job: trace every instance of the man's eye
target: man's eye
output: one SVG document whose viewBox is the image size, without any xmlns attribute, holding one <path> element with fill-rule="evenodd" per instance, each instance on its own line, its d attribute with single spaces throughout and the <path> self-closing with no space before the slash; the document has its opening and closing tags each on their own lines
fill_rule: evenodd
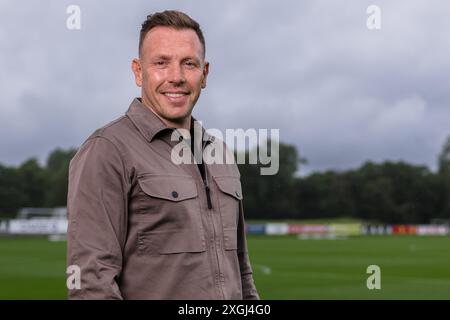
<svg viewBox="0 0 450 320">
<path fill-rule="evenodd" d="M 189 67 L 194 67 L 197 65 L 195 63 L 191 61 L 188 61 L 184 63 Z"/>
<path fill-rule="evenodd" d="M 160 61 L 156 61 L 155 64 L 159 66 L 162 66 L 166 64 L 166 62 L 162 60 Z"/>
</svg>

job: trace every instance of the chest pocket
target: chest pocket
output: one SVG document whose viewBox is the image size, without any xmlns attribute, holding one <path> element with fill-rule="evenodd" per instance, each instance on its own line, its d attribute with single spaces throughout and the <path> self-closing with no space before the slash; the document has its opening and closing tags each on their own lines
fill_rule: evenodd
<svg viewBox="0 0 450 320">
<path fill-rule="evenodd" d="M 220 191 L 218 197 L 219 206 L 224 234 L 224 242 L 225 248 L 230 250 L 237 249 L 237 228 L 239 217 L 239 210 L 240 202 L 243 198 L 241 184 L 239 176 L 213 176 L 214 179 Z"/>
<path fill-rule="evenodd" d="M 144 175 L 138 178 L 139 184 L 143 191 L 150 197 L 168 200 L 174 202 L 178 202 L 197 197 L 198 194 L 195 182 L 193 178 L 189 176 L 179 176 L 157 175 Z"/>
<path fill-rule="evenodd" d="M 203 230 L 202 228 L 198 196 L 197 187 L 193 178 L 189 176 L 161 175 L 155 175 L 143 175 L 138 177 L 138 184 L 141 189 L 139 201 L 140 203 L 140 219 L 139 235 L 138 239 L 140 252 L 144 252 L 152 254 L 164 254 L 188 252 L 201 252 L 205 250 Z"/>
</svg>

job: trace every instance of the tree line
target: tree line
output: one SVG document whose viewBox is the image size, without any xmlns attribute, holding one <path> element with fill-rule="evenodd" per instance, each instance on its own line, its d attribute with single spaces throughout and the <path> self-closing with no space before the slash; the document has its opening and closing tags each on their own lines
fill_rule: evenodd
<svg viewBox="0 0 450 320">
<path fill-rule="evenodd" d="M 13 217 L 21 207 L 57 207 L 66 206 L 67 197 L 68 175 L 68 168 L 70 160 L 76 154 L 76 149 L 63 150 L 58 148 L 51 152 L 48 157 L 45 165 L 41 166 L 36 158 L 30 158 L 17 167 L 0 165 L 0 217 Z"/>
<path fill-rule="evenodd" d="M 283 144 L 279 145 L 279 171 L 277 175 L 269 176 L 260 176 L 259 171 L 260 165 L 239 164 L 242 180 L 246 219 L 314 219 L 344 217 L 353 218 L 376 223 L 429 223 L 435 219 L 450 219 L 450 136 L 445 143 L 438 158 L 439 169 L 435 174 L 425 166 L 412 165 L 402 161 L 396 162 L 386 161 L 382 163 L 366 162 L 359 168 L 345 171 L 335 171 L 315 172 L 305 177 L 296 176 L 299 166 L 307 160 L 300 158 L 295 146 Z"/>
<path fill-rule="evenodd" d="M 439 171 L 433 172 L 425 166 L 412 165 L 405 162 L 391 162 L 375 163 L 368 161 L 355 170 L 314 172 L 304 178 L 297 175 L 300 166 L 306 162 L 299 154 L 294 146 L 282 143 L 279 146 L 279 170 L 277 174 L 266 176 L 260 175 L 261 164 L 239 164 L 244 198 L 244 211 L 247 219 L 313 219 L 343 217 L 348 217 L 381 223 L 428 223 L 436 218 L 450 219 L 450 136 L 438 156 Z M 36 158 L 30 158 L 17 167 L 0 165 L 0 218 L 13 217 L 21 207 L 55 207 L 66 206 L 69 162 L 76 153 L 76 149 L 63 150 L 58 148 L 50 153 L 44 166 L 40 165 Z"/>
</svg>

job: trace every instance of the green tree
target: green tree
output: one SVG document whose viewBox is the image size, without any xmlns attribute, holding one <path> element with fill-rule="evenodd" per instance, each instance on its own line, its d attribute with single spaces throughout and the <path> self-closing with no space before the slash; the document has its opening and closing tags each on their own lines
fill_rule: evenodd
<svg viewBox="0 0 450 320">
<path fill-rule="evenodd" d="M 4 166 L 0 165 L 0 217 L 8 217 L 13 216 L 26 200 L 26 195 L 22 192 L 21 185 L 19 179 L 18 169 Z"/>
<path fill-rule="evenodd" d="M 450 174 L 450 135 L 445 142 L 440 153 L 438 158 L 439 174 L 442 175 L 446 175 Z"/>
<path fill-rule="evenodd" d="M 279 169 L 277 173 L 273 175 L 261 175 L 262 163 L 254 164 L 249 164 L 247 160 L 245 164 L 240 164 L 239 167 L 243 189 L 244 199 L 244 208 L 246 212 L 246 216 L 250 218 L 285 218 L 294 217 L 296 213 L 295 200 L 296 173 L 300 162 L 300 158 L 295 147 L 291 145 L 279 143 L 279 153 L 271 155 L 272 161 L 278 161 L 279 165 Z M 257 148 L 249 151 L 252 152 L 258 152 Z M 246 159 L 249 159 L 249 152 L 246 153 Z"/>
<path fill-rule="evenodd" d="M 22 203 L 21 207 L 42 207 L 44 204 L 44 199 L 46 183 L 45 170 L 39 164 L 36 158 L 31 158 L 20 165 L 18 169 L 18 174 L 17 178 L 20 184 L 20 188 L 24 196 L 24 200 Z"/>
<path fill-rule="evenodd" d="M 450 218 L 450 135 L 445 142 L 439 155 L 438 159 L 439 171 L 438 170 L 439 178 L 439 183 L 443 192 L 443 196 L 441 200 L 441 207 L 442 207 L 440 216 L 446 218 Z"/>
<path fill-rule="evenodd" d="M 46 206 L 53 207 L 66 206 L 68 187 L 68 170 L 70 161 L 76 153 L 76 149 L 63 150 L 61 149 L 56 149 L 49 154 L 47 161 L 46 169 L 47 181 L 47 191 L 45 197 Z"/>
</svg>

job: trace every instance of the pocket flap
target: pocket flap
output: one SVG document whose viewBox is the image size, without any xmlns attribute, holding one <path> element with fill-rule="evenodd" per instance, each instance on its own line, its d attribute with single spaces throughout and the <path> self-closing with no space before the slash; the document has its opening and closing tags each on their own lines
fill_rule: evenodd
<svg viewBox="0 0 450 320">
<path fill-rule="evenodd" d="M 197 187 L 193 178 L 189 176 L 178 176 L 156 175 L 145 175 L 138 177 L 138 181 L 141 188 L 148 196 L 174 201 L 180 201 L 192 198 L 197 197 Z"/>
<path fill-rule="evenodd" d="M 240 179 L 239 177 L 231 177 L 226 176 L 228 177 L 214 177 L 215 180 L 220 190 L 225 193 L 239 200 L 243 200 L 242 189 Z"/>
</svg>

